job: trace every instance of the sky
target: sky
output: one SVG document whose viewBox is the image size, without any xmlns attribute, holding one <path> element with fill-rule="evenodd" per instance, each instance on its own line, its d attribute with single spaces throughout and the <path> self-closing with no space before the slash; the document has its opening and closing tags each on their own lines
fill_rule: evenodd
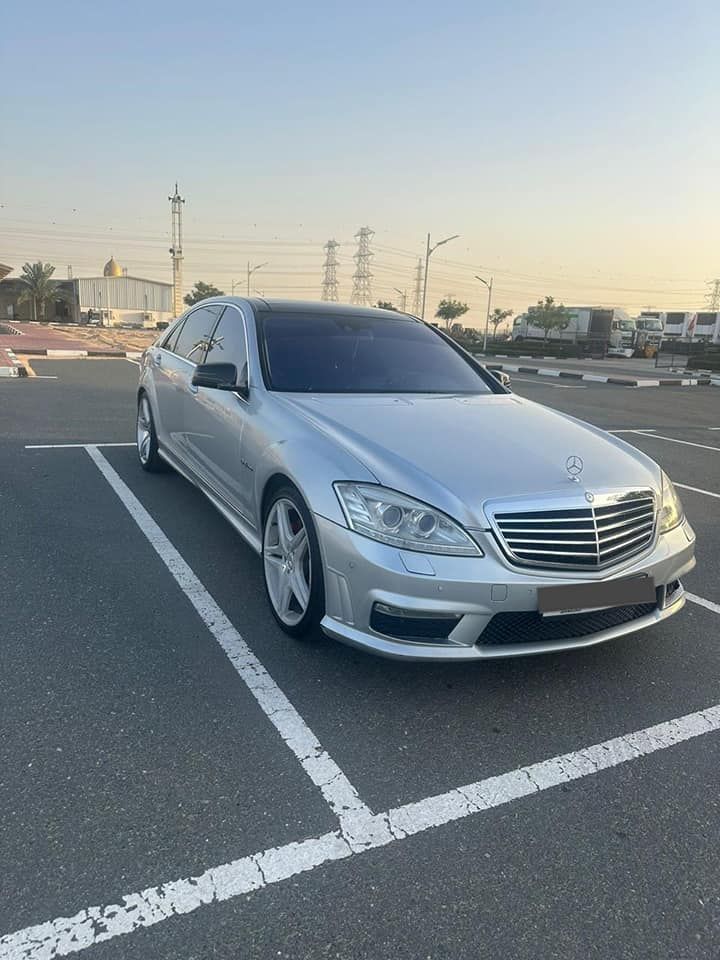
<svg viewBox="0 0 720 960">
<path fill-rule="evenodd" d="M 253 275 L 253 288 L 264 295 L 319 299 L 325 241 L 339 240 L 340 299 L 350 300 L 356 232 L 365 224 L 373 229 L 373 297 L 399 303 L 398 287 L 413 301 L 414 271 L 427 239 L 461 235 L 432 255 L 429 274 L 428 315 L 447 294 L 469 303 L 468 323 L 483 323 L 488 291 L 474 276 L 493 277 L 493 305 L 520 311 L 547 294 L 570 305 L 604 304 L 629 309 L 702 309 L 708 281 L 720 276 L 718 172 L 720 168 L 720 5 L 715 2 L 613 2 L 432 2 L 220 2 L 216 0 L 109 4 L 12 0 L 3 12 L 0 42 L 4 94 L 0 127 L 0 261 L 19 269 L 26 260 L 50 260 L 60 277 L 96 275 L 111 254 L 134 275 L 170 281 L 168 196 L 177 180 L 184 199 L 184 286 L 203 279 L 230 293 L 233 280 L 243 284 L 248 264 L 268 263 Z"/>
</svg>

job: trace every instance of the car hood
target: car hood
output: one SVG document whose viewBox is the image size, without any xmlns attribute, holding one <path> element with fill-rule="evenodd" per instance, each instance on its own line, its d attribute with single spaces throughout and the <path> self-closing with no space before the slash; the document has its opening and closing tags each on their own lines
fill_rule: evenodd
<svg viewBox="0 0 720 960">
<path fill-rule="evenodd" d="M 514 395 L 462 396 L 401 396 L 285 395 L 281 399 L 326 435 L 347 450 L 373 473 L 379 483 L 431 503 L 470 526 L 488 526 L 483 507 L 488 500 L 546 495 L 574 497 L 583 492 L 641 487 L 660 488 L 660 469 L 648 456 L 598 428 Z M 570 480 L 565 463 L 571 455 L 583 460 L 579 484 Z"/>
</svg>

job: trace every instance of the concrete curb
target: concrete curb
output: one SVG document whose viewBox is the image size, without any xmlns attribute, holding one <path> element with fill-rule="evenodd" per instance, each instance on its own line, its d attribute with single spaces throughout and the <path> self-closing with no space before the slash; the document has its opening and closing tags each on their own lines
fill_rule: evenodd
<svg viewBox="0 0 720 960">
<path fill-rule="evenodd" d="M 25 367 L 17 358 L 13 350 L 9 348 L 1 348 L 10 362 L 11 366 L 0 365 L 0 376 L 9 377 L 25 377 L 28 375 Z"/>
<path fill-rule="evenodd" d="M 706 376 L 678 379 L 665 378 L 653 379 L 622 377 L 611 375 L 607 376 L 547 368 L 531 367 L 509 364 L 483 363 L 489 370 L 501 370 L 509 372 L 522 373 L 566 379 L 633 387 L 686 386 L 703 386 L 711 384 L 711 378 Z"/>
<path fill-rule="evenodd" d="M 106 358 L 119 358 L 138 359 L 142 356 L 142 351 L 127 351 L 67 349 L 41 348 L 23 348 L 21 352 L 29 356 L 44 356 L 50 358 L 63 358 L 72 359 L 93 357 Z"/>
</svg>

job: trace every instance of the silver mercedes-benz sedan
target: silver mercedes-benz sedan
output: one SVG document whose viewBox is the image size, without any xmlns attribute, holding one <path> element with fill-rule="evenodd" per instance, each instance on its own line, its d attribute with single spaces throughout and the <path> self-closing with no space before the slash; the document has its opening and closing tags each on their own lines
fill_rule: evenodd
<svg viewBox="0 0 720 960">
<path fill-rule="evenodd" d="M 679 611 L 685 603 L 680 578 L 694 567 L 694 535 L 670 478 L 645 454 L 597 428 L 517 396 L 439 330 L 405 314 L 343 305 L 222 297 L 201 302 L 174 323 L 143 356 L 138 389 L 137 445 L 141 467 L 152 472 L 169 465 L 197 485 L 262 558 L 267 597 L 276 620 L 289 635 L 301 636 L 319 625 L 331 637 L 388 656 L 420 660 L 501 658 L 587 646 L 653 625 Z"/>
</svg>

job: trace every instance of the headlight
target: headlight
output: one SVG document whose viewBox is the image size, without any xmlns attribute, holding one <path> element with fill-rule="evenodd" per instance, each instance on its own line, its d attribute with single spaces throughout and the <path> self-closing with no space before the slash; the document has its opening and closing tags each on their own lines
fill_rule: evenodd
<svg viewBox="0 0 720 960">
<path fill-rule="evenodd" d="M 662 476 L 662 500 L 659 518 L 659 530 L 661 534 L 670 531 L 681 523 L 684 515 L 682 504 L 672 482 L 668 476 L 663 471 Z"/>
<path fill-rule="evenodd" d="M 463 556 L 482 556 L 481 549 L 460 526 L 445 515 L 421 502 L 377 485 L 342 482 L 334 485 L 349 527 L 353 530 L 378 541 L 404 549 L 430 553 Z"/>
</svg>

